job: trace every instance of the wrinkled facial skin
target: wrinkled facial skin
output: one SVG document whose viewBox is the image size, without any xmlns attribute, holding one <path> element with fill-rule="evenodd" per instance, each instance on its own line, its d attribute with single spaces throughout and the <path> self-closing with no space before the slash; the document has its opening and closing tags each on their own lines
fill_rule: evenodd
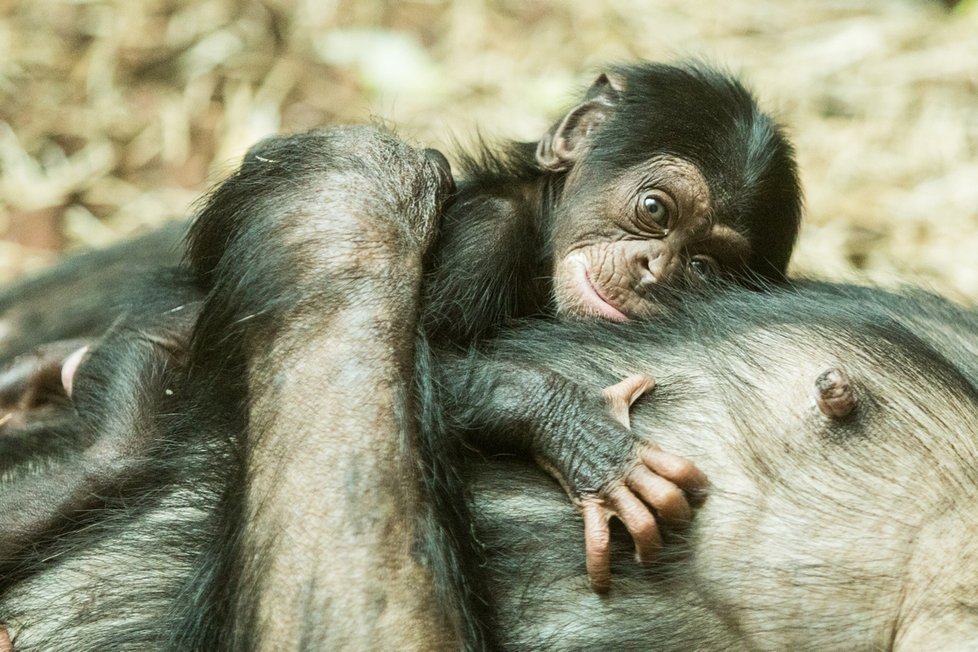
<svg viewBox="0 0 978 652">
<path fill-rule="evenodd" d="M 750 244 L 746 237 L 715 219 L 710 188 L 697 167 L 687 160 L 662 154 L 602 181 L 589 177 L 586 164 L 577 167 L 567 177 L 560 206 L 556 212 L 554 283 L 557 308 L 559 315 L 620 321 L 652 316 L 662 311 L 654 291 L 663 287 L 691 287 L 709 278 L 743 273 L 750 253 Z"/>
</svg>

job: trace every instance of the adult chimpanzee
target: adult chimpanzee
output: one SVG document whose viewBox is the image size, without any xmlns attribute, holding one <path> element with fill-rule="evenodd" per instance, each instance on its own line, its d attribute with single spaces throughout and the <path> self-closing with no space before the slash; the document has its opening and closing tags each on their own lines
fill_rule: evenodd
<svg viewBox="0 0 978 652">
<path fill-rule="evenodd" d="M 635 438 L 627 429 L 627 406 L 654 383 L 648 376 L 631 376 L 603 392 L 617 407 L 613 415 L 601 394 L 585 390 L 546 369 L 454 356 L 450 345 L 479 343 L 510 319 L 554 312 L 567 316 L 595 316 L 615 320 L 655 314 L 676 288 L 686 288 L 712 275 L 756 282 L 781 280 L 798 228 L 800 197 L 791 148 L 775 124 L 736 80 L 700 65 L 644 64 L 617 68 L 600 76 L 581 102 L 553 126 L 537 144 L 513 144 L 497 156 L 489 152 L 465 161 L 465 174 L 431 251 L 422 320 L 426 332 L 440 352 L 436 371 L 445 388 L 444 401 L 460 408 L 452 416 L 462 425 L 481 435 L 477 443 L 486 448 L 528 452 L 557 478 L 584 512 L 588 558 L 596 590 L 607 589 L 608 517 L 616 514 L 633 534 L 639 559 L 650 560 L 661 542 L 655 515 L 667 524 L 685 523 L 691 513 L 685 492 L 697 492 L 705 486 L 704 476 L 690 463 Z M 212 230 L 198 229 L 191 242 L 200 284 L 209 287 L 224 223 L 252 202 L 253 193 L 242 192 L 247 176 L 218 190 L 208 209 Z M 278 160 L 252 152 L 251 163 Z M 474 382 L 452 382 L 462 376 Z"/>
<path fill-rule="evenodd" d="M 581 520 L 540 472 L 512 461 L 477 460 L 468 468 L 461 447 L 426 399 L 421 442 L 412 437 L 407 386 L 413 344 L 422 251 L 439 196 L 437 164 L 374 133 L 343 131 L 305 141 L 320 164 L 286 172 L 271 146 L 262 151 L 268 174 L 254 178 L 258 201 L 226 224 L 209 292 L 186 364 L 166 352 L 160 376 L 143 376 L 129 346 L 158 347 L 159 332 L 98 341 L 73 378 L 75 396 L 103 397 L 103 403 L 80 401 L 80 417 L 99 420 L 121 405 L 112 391 L 159 403 L 134 426 L 155 428 L 155 438 L 136 437 L 143 481 L 126 485 L 102 505 L 63 525 L 59 538 L 18 553 L 16 572 L 3 576 L 0 615 L 17 650 L 192 649 L 312 649 L 449 646 L 451 613 L 432 610 L 428 577 L 489 581 L 481 608 L 455 611 L 463 632 L 495 619 L 493 631 L 507 649 L 921 649 L 965 649 L 978 638 L 974 608 L 978 554 L 970 526 L 978 516 L 978 445 L 978 315 L 936 298 L 824 285 L 766 294 L 740 291 L 677 305 L 654 324 L 536 323 L 499 339 L 489 360 L 543 366 L 594 392 L 625 374 L 642 373 L 658 376 L 660 396 L 634 406 L 634 430 L 688 455 L 711 474 L 714 489 L 698 519 L 651 569 L 622 563 L 618 591 L 602 599 L 591 593 L 576 540 Z M 469 532 L 464 508 L 472 506 L 481 547 L 461 548 L 428 518 L 429 499 L 461 520 L 448 533 Z M 473 494 L 468 503 L 456 485 L 463 470 Z M 414 456 L 420 454 L 427 483 L 419 489 Z M 336 203 L 342 192 L 350 203 L 319 208 L 323 193 Z M 619 536 L 613 548 L 619 561 L 631 547 Z M 127 371 L 149 382 L 123 384 Z M 31 464 L 14 473 L 50 473 Z M 365 238 L 328 239 L 351 230 Z"/>
</svg>

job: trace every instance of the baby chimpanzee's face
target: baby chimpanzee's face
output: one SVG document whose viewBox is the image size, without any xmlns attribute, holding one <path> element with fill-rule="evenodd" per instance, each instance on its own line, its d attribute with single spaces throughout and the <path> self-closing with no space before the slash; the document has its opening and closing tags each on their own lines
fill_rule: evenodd
<svg viewBox="0 0 978 652">
<path fill-rule="evenodd" d="M 558 311 L 562 314 L 622 321 L 656 314 L 661 307 L 656 295 L 666 288 L 694 287 L 708 279 L 744 274 L 752 250 L 748 238 L 718 218 L 709 186 L 696 165 L 684 159 L 661 154 L 613 176 L 589 171 L 585 163 L 568 173 L 561 202 L 556 214 L 554 286 Z"/>
</svg>

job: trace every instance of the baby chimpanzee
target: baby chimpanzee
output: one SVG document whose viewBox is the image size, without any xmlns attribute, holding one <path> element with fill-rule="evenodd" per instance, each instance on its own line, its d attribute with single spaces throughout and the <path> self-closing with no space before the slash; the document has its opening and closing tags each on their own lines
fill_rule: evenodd
<svg viewBox="0 0 978 652">
<path fill-rule="evenodd" d="M 617 67 L 598 77 L 581 102 L 551 127 L 538 143 L 512 143 L 498 153 L 487 148 L 463 161 L 458 192 L 445 212 L 425 291 L 427 332 L 437 340 L 468 344 L 491 335 L 507 319 L 548 314 L 621 320 L 655 315 L 663 288 L 691 286 L 705 278 L 726 277 L 750 283 L 782 281 L 800 223 L 801 197 L 792 147 L 774 121 L 759 109 L 753 97 L 736 79 L 702 65 L 641 64 Z"/>
<path fill-rule="evenodd" d="M 675 292 L 703 286 L 712 279 L 762 286 L 783 281 L 800 222 L 801 196 L 792 147 L 780 129 L 736 79 L 700 64 L 645 64 L 616 67 L 598 77 L 581 102 L 555 123 L 537 143 L 512 143 L 497 153 L 488 148 L 462 161 L 462 178 L 447 210 L 430 258 L 423 311 L 425 329 L 444 362 L 435 370 L 457 423 L 485 448 L 528 452 L 560 482 L 584 513 L 589 572 L 596 590 L 608 587 L 608 517 L 617 515 L 635 539 L 639 559 L 651 558 L 661 541 L 656 522 L 681 523 L 691 515 L 685 491 L 694 494 L 706 486 L 705 478 L 691 463 L 633 438 L 627 430 L 628 406 L 655 385 L 649 376 L 630 376 L 604 391 L 615 417 L 610 416 L 606 402 L 548 370 L 507 366 L 474 353 L 459 358 L 449 352 L 488 340 L 510 319 L 550 315 L 623 321 L 655 315 Z"/>
</svg>

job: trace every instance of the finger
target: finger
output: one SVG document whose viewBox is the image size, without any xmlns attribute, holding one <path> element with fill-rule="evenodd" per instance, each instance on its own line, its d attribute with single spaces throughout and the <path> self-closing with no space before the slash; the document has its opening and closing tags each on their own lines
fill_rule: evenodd
<svg viewBox="0 0 978 652">
<path fill-rule="evenodd" d="M 20 356 L 0 371 L 0 409 L 7 411 L 7 416 L 0 420 L 0 427 L 13 421 L 23 425 L 35 410 L 50 404 L 62 404 L 69 394 L 63 389 L 62 376 L 62 367 L 69 354 L 81 345 L 82 340 L 73 339 L 45 343 L 37 347 L 30 353 Z"/>
<path fill-rule="evenodd" d="M 657 474 L 673 483 L 685 491 L 705 493 L 709 486 L 709 482 L 705 474 L 686 458 L 666 452 L 651 445 L 643 445 L 638 447 L 638 455 L 645 465 Z"/>
<path fill-rule="evenodd" d="M 673 483 L 657 475 L 645 467 L 638 467 L 627 475 L 625 481 L 627 486 L 647 505 L 652 508 L 661 520 L 672 525 L 688 522 L 691 517 L 692 511 L 686 496 L 682 490 Z"/>
<path fill-rule="evenodd" d="M 627 428 L 630 428 L 630 407 L 639 397 L 653 390 L 655 386 L 655 380 L 651 376 L 643 375 L 633 375 L 627 377 L 618 383 L 605 388 L 602 392 L 610 407 L 613 416 Z"/>
<path fill-rule="evenodd" d="M 75 351 L 65 359 L 61 369 L 61 380 L 66 394 L 70 397 L 72 393 L 74 377 L 85 355 L 88 351 L 89 347 L 87 345 Z"/>
<path fill-rule="evenodd" d="M 584 521 L 586 552 L 586 566 L 592 590 L 597 593 L 606 593 L 610 587 L 610 531 L 608 521 L 609 513 L 595 500 L 586 500 L 582 506 L 582 510 Z"/>
<path fill-rule="evenodd" d="M 610 492 L 608 502 L 631 535 L 635 544 L 637 560 L 641 563 L 648 563 L 654 559 L 661 545 L 661 539 L 655 519 L 648 507 L 627 488 L 620 485 Z"/>
</svg>

